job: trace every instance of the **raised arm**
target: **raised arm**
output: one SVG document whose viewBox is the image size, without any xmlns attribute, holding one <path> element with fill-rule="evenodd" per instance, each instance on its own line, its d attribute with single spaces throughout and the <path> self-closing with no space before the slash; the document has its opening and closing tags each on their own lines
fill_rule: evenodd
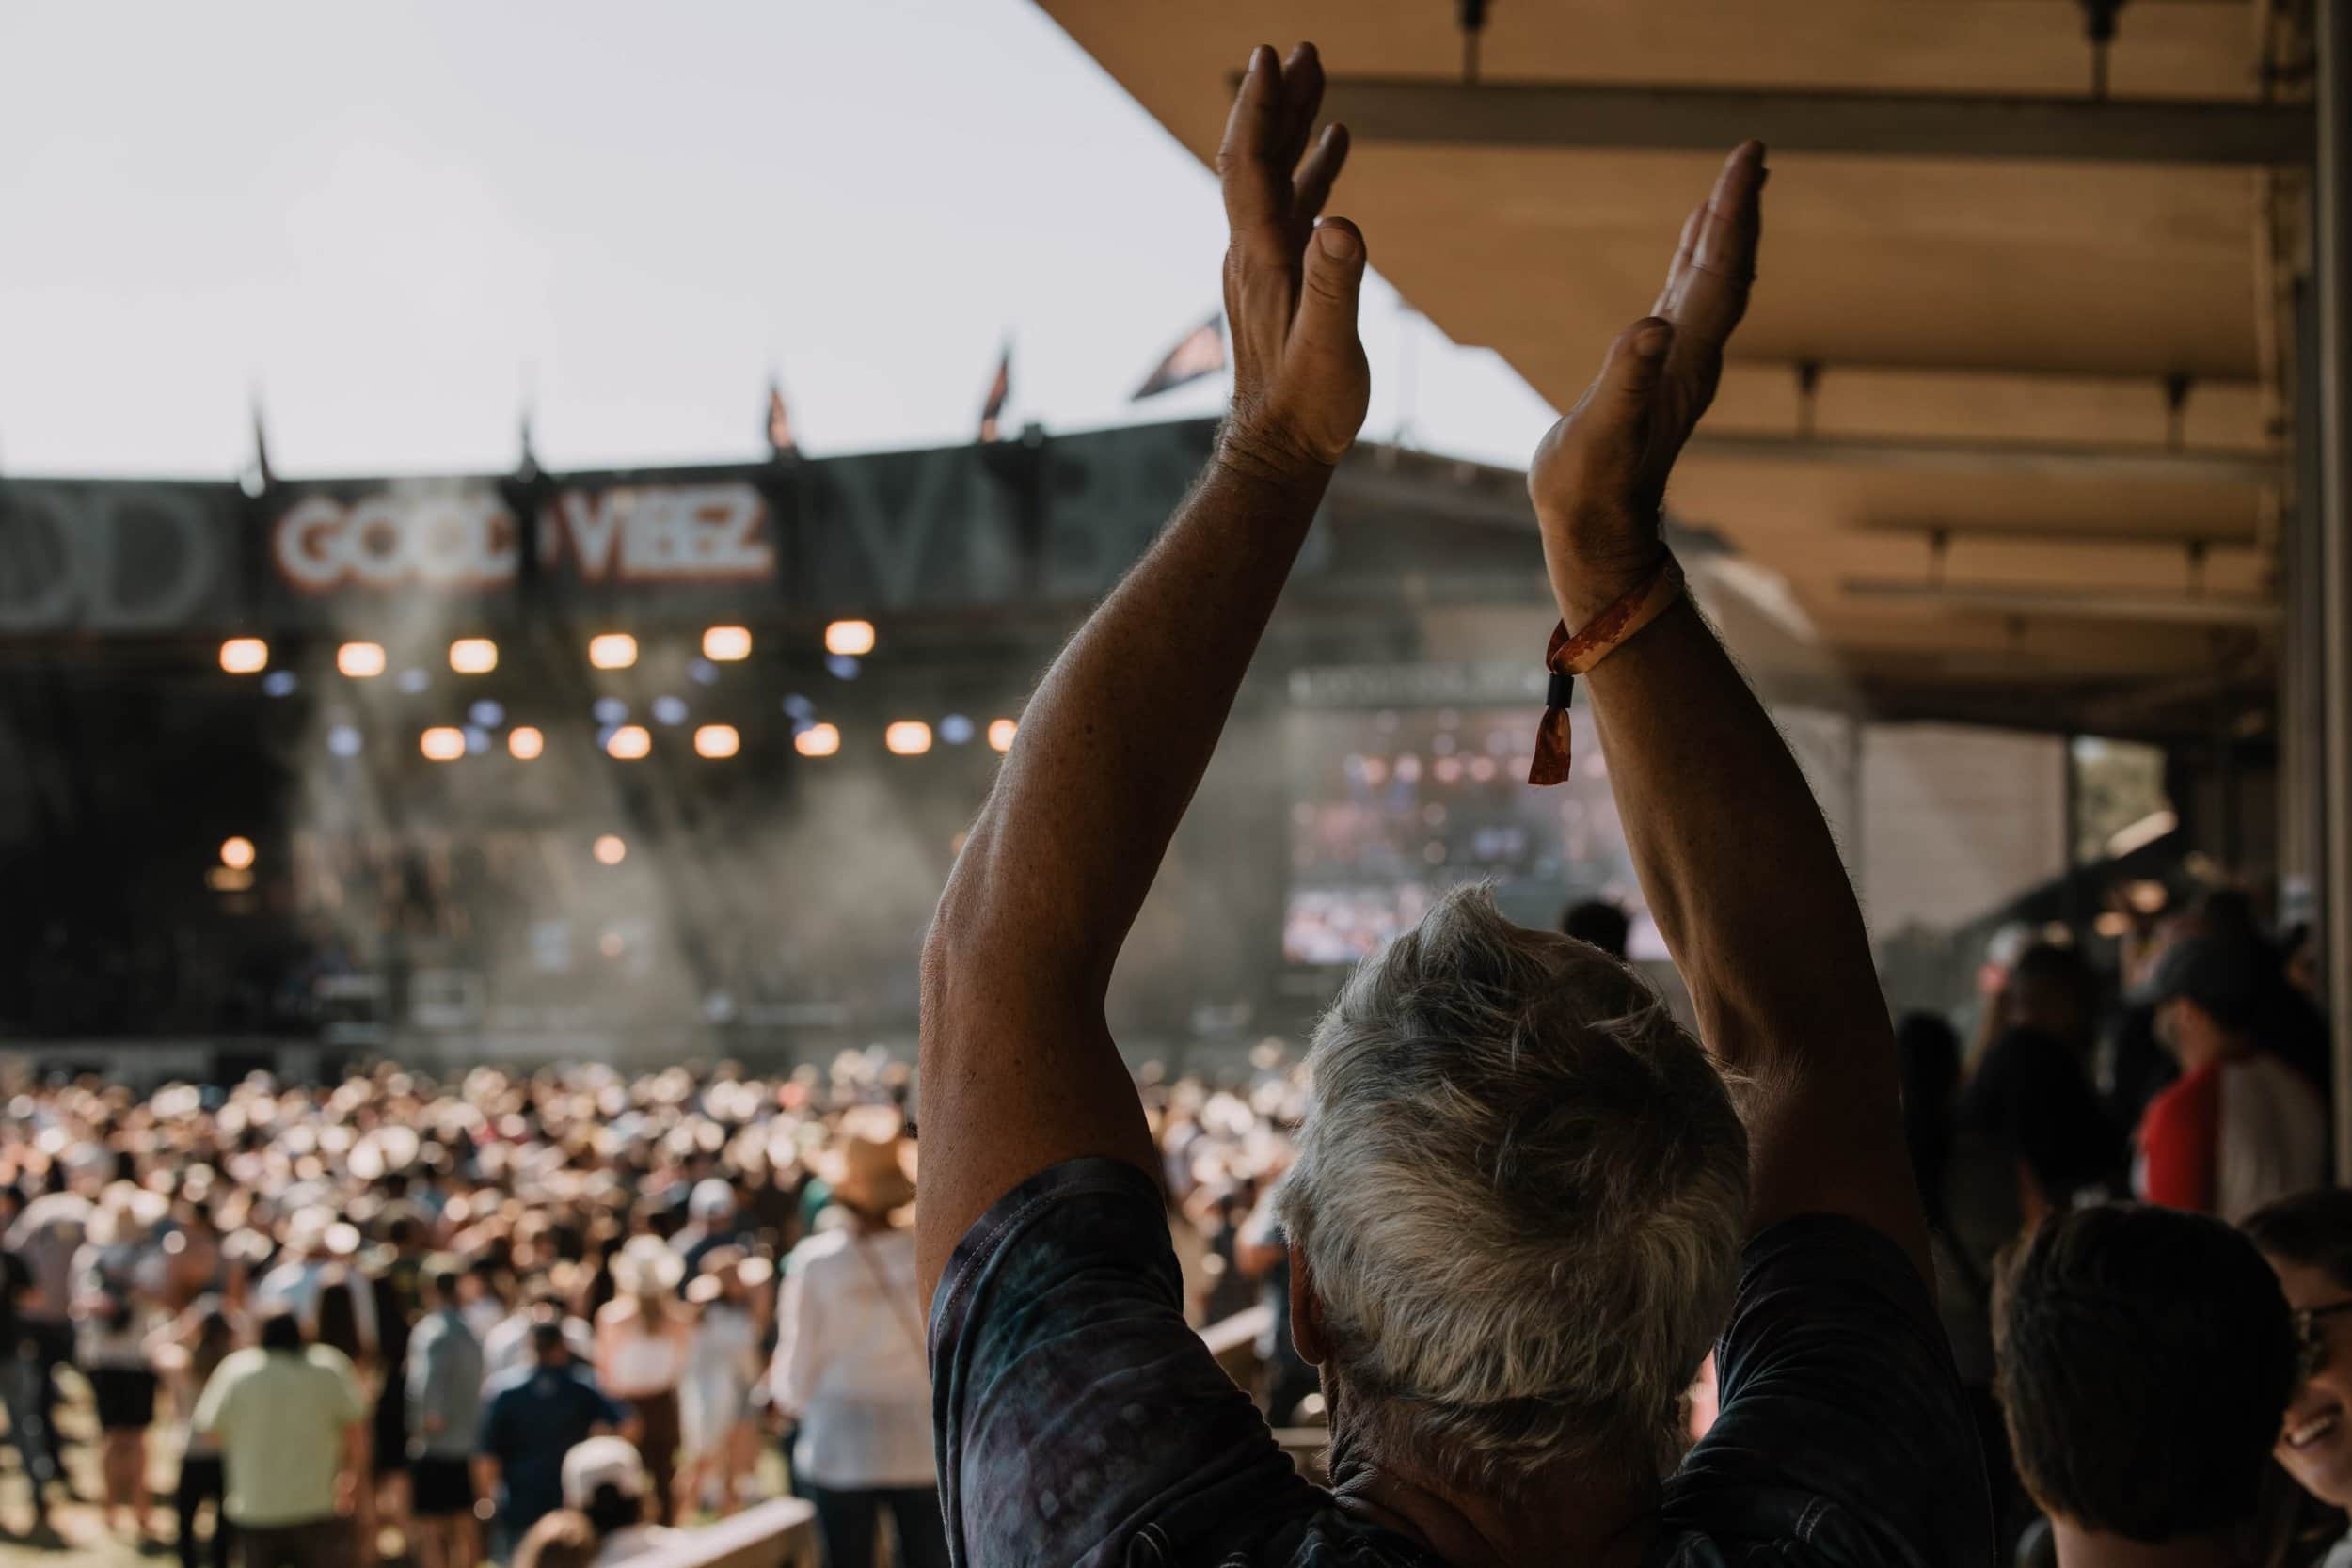
<svg viewBox="0 0 2352 1568">
<path fill-rule="evenodd" d="M 1696 609 L 1683 600 L 1584 677 L 1619 810 L 1650 908 L 1691 991 L 1704 1042 L 1739 1080 L 1752 1143 L 1753 1227 L 1808 1212 L 1843 1212 L 1887 1232 L 1927 1271 L 1926 1228 L 1902 1146 L 1892 1035 L 1858 906 L 1823 818 L 1786 744 Z M 1715 391 L 1725 342 L 1745 309 L 1759 232 L 1764 149 L 1752 142 L 1731 154 L 1709 198 L 1688 223 L 1654 314 L 1621 334 L 1585 399 L 1546 436 L 1529 474 L 1550 578 L 1565 623 L 1573 629 L 1647 579 L 1663 557 L 1658 520 L 1668 470 Z"/>
<path fill-rule="evenodd" d="M 920 1290 L 927 1304 L 953 1246 L 995 1200 L 1026 1177 L 1071 1157 L 1109 1155 L 1158 1174 L 1141 1107 L 1104 1021 L 1102 1005 L 1116 957 L 1216 742 L 1242 678 L 1337 461 L 1351 442 L 1366 410 L 1369 376 L 1355 324 L 1363 240 L 1344 220 L 1315 221 L 1345 155 L 1345 134 L 1333 126 L 1309 150 L 1324 78 L 1311 46 L 1301 45 L 1283 64 L 1265 47 L 1253 52 L 1217 158 L 1231 232 L 1223 287 L 1234 348 L 1235 403 L 1212 465 L 1152 548 L 1067 645 L 1028 704 L 1011 752 L 951 874 L 924 951 L 920 1073 L 921 1190 L 917 1212 Z"/>
</svg>

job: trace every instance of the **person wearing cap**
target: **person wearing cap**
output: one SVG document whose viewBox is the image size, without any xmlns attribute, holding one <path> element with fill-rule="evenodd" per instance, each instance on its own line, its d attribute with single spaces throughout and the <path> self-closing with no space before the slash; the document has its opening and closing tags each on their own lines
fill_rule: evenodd
<svg viewBox="0 0 2352 1568">
<path fill-rule="evenodd" d="M 542 1516 L 563 1505 L 563 1460 L 575 1446 L 621 1425 L 628 1415 L 572 1357 L 559 1313 L 548 1307 L 534 1320 L 531 1332 L 532 1364 L 493 1383 L 487 1394 L 476 1446 L 478 1489 L 496 1496 L 498 1530 L 504 1543 L 516 1543 Z"/>
<path fill-rule="evenodd" d="M 682 1422 L 680 1391 L 692 1339 L 693 1320 L 677 1294 L 684 1269 L 677 1254 L 656 1236 L 634 1237 L 614 1260 L 618 1294 L 596 1313 L 596 1368 L 604 1390 L 630 1407 L 628 1428 L 657 1485 L 653 1504 L 658 1521 L 670 1523 Z"/>
<path fill-rule="evenodd" d="M 2175 943 L 2157 964 L 2149 985 L 2158 1036 L 2181 1063 L 2183 1077 L 2150 1101 L 2139 1127 L 2135 1189 L 2148 1202 L 2213 1214 L 2235 1224 L 2269 1202 L 2325 1183 L 2328 1146 L 2327 1111 L 2308 1080 L 2281 1061 L 2258 1036 L 2265 1010 L 2263 955 L 2247 942 L 2220 936 L 2194 936 Z"/>
<path fill-rule="evenodd" d="M 779 1338 L 769 1379 L 773 1403 L 799 1424 L 791 1458 L 795 1488 L 813 1503 L 827 1561 L 838 1568 L 863 1568 L 871 1562 L 879 1515 L 890 1512 L 899 1541 L 899 1568 L 945 1568 L 948 1558 L 937 1495 L 930 1396 L 910 1219 L 915 1194 L 910 1144 L 899 1115 L 886 1106 L 863 1106 L 845 1114 L 836 1142 L 811 1161 L 830 1189 L 833 1223 L 801 1243 L 787 1258 L 779 1307 Z"/>
<path fill-rule="evenodd" d="M 564 1506 L 586 1517 L 598 1544 L 593 1568 L 606 1568 L 685 1539 L 682 1531 L 649 1521 L 645 1515 L 655 1484 L 638 1449 L 624 1437 L 608 1435 L 592 1437 L 570 1449 L 562 1465 Z"/>
</svg>

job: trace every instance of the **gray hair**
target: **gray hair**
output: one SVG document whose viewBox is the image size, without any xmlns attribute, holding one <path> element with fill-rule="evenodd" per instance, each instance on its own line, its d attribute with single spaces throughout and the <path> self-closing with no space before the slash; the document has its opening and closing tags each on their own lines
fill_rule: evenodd
<svg viewBox="0 0 2352 1568">
<path fill-rule="evenodd" d="M 1585 942 L 1512 924 L 1482 886 L 1458 890 L 1354 974 L 1317 1028 L 1309 1060 L 1312 1090 L 1295 1164 L 1277 1197 L 1288 1236 L 1302 1249 L 1331 1354 L 1325 1369 L 1338 1437 L 1368 1452 L 1436 1464 L 1456 1483 L 1511 1493 L 1564 1459 L 1652 1480 L 1673 1468 L 1681 1451 L 1681 1399 L 1726 1318 L 1736 1283 L 1747 1206 L 1747 1138 L 1722 1073 L 1639 974 Z"/>
</svg>

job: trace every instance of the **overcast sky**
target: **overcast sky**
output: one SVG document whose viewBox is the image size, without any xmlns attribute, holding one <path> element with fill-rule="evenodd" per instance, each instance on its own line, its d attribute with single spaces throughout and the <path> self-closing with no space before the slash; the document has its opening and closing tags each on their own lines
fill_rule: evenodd
<svg viewBox="0 0 2352 1568">
<path fill-rule="evenodd" d="M 546 0 L 356 6 L 149 3 L 0 8 L 0 473 L 230 475 L 248 457 L 248 395 L 258 388 L 281 475 L 501 468 L 515 461 L 518 407 L 534 399 L 539 455 L 551 467 L 757 456 L 768 369 L 781 371 L 803 448 L 815 453 L 968 439 L 1001 337 L 1016 341 L 1013 416 L 1062 430 L 1216 410 L 1222 381 L 1134 406 L 1125 398 L 1174 340 L 1216 307 L 1222 219 L 1211 176 L 1027 0 L 707 0 L 665 7 Z M 1386 438 L 1406 417 L 1423 447 L 1518 464 L 1549 417 L 1540 400 L 1488 354 L 1454 349 L 1383 288 L 1367 292 L 1364 320 L 1376 387 L 1367 435 Z"/>
</svg>

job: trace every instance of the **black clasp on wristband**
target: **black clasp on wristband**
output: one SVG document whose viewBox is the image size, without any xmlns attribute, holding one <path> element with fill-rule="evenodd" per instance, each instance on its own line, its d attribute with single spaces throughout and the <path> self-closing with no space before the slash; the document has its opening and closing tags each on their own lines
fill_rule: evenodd
<svg viewBox="0 0 2352 1568">
<path fill-rule="evenodd" d="M 1570 707 L 1574 690 L 1575 677 L 1569 673 L 1558 672 L 1549 673 L 1545 705 L 1549 708 L 1565 710 Z"/>
</svg>

